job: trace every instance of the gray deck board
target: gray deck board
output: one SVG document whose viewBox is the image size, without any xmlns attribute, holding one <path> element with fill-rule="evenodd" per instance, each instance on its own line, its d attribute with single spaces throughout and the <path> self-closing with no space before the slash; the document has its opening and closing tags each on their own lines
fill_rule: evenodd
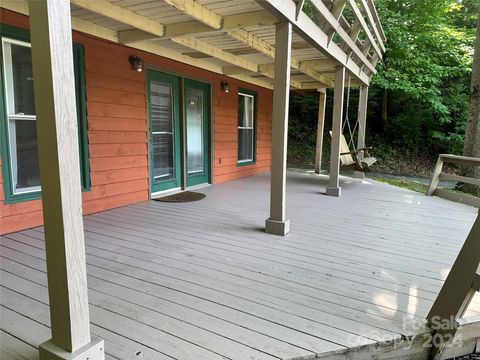
<svg viewBox="0 0 480 360">
<path fill-rule="evenodd" d="M 366 180 L 342 179 L 343 195 L 340 199 L 323 196 L 326 178 L 298 173 L 288 173 L 287 211 L 292 223 L 291 234 L 284 238 L 264 233 L 261 229 L 268 214 L 268 176 L 259 176 L 201 189 L 208 196 L 200 202 L 177 204 L 149 201 L 85 217 L 86 250 L 92 333 L 105 339 L 107 355 L 112 359 L 201 359 L 287 359 L 329 354 L 332 359 L 343 359 L 342 354 L 358 346 L 370 346 L 387 337 L 399 340 L 423 332 L 405 323 L 405 319 L 424 319 L 475 219 L 475 208 Z M 2 359 L 26 359 L 36 355 L 36 346 L 49 338 L 49 314 L 46 281 L 43 231 L 41 227 L 0 237 Z M 470 315 L 480 314 L 480 300 L 476 296 L 469 310 Z"/>
</svg>

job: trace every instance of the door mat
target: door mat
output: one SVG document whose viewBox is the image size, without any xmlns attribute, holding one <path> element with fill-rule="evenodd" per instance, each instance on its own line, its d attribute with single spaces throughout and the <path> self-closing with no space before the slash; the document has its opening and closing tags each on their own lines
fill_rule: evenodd
<svg viewBox="0 0 480 360">
<path fill-rule="evenodd" d="M 206 195 L 202 193 L 195 192 L 189 191 L 185 191 L 179 193 L 162 197 L 153 199 L 152 200 L 164 202 L 188 202 L 197 201 L 203 199 Z"/>
</svg>

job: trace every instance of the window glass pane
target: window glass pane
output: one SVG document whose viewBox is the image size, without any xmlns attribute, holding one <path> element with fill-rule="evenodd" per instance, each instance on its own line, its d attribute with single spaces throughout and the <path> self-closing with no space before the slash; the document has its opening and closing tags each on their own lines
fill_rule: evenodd
<svg viewBox="0 0 480 360">
<path fill-rule="evenodd" d="M 203 131 L 204 121 L 203 116 L 204 112 L 203 103 L 203 91 L 198 89 L 188 88 L 186 90 L 186 112 L 187 134 L 187 168 L 188 174 L 193 174 L 198 175 L 203 173 L 203 163 L 204 155 L 203 151 L 204 147 L 203 140 Z"/>
<path fill-rule="evenodd" d="M 244 112 L 245 114 L 244 126 L 249 127 L 253 127 L 253 109 L 254 105 L 253 103 L 254 101 L 253 97 L 244 97 L 245 101 L 245 108 Z"/>
<path fill-rule="evenodd" d="M 156 182 L 160 182 L 175 179 L 175 160 L 173 122 L 173 95 L 172 88 L 170 84 L 152 80 L 150 83 L 150 98 L 151 104 L 150 108 L 151 114 L 153 157 L 153 166 L 154 178 Z"/>
<path fill-rule="evenodd" d="M 253 129 L 238 129 L 238 160 L 241 161 L 249 160 L 253 160 Z"/>
<path fill-rule="evenodd" d="M 7 74 L 7 77 L 11 77 L 10 81 L 7 81 L 7 87 L 13 86 L 13 89 L 7 88 L 8 95 L 11 99 L 10 104 L 13 102 L 13 109 L 9 109 L 9 114 L 35 115 L 35 109 L 33 85 L 33 77 L 31 55 L 31 48 L 22 45 L 6 43 L 6 47 L 9 47 L 11 58 L 11 64 L 6 64 L 7 72 L 11 72 L 11 74 Z"/>
<path fill-rule="evenodd" d="M 238 98 L 238 127 L 253 127 L 253 117 L 254 101 L 254 97 L 244 95 L 239 93 Z"/>
<path fill-rule="evenodd" d="M 238 127 L 244 127 L 245 111 L 245 98 L 244 96 L 239 94 L 238 97 Z"/>
<path fill-rule="evenodd" d="M 39 166 L 38 155 L 38 150 L 36 132 L 36 125 L 34 120 L 15 120 L 15 131 L 16 149 L 11 150 L 15 151 L 16 159 L 16 176 L 15 189 L 20 190 L 23 188 L 30 188 L 40 186 Z"/>
<path fill-rule="evenodd" d="M 152 134 L 153 140 L 153 158 L 154 166 L 153 168 L 155 181 L 164 181 L 171 180 L 175 178 L 173 150 L 173 134 L 169 133 L 164 133 L 160 134 Z"/>
<path fill-rule="evenodd" d="M 172 92 L 171 85 L 155 81 L 151 81 L 150 89 L 151 93 L 151 115 L 152 119 L 151 123 L 153 132 L 172 132 L 173 127 L 172 114 Z"/>
</svg>

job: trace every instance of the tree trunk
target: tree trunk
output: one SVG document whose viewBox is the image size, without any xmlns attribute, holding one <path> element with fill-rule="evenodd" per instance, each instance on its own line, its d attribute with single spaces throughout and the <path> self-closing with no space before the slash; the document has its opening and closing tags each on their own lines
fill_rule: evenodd
<svg viewBox="0 0 480 360">
<path fill-rule="evenodd" d="M 389 125 L 388 122 L 388 90 L 386 89 L 384 89 L 382 95 L 382 116 L 383 130 L 385 134 L 387 134 Z"/>
<path fill-rule="evenodd" d="M 479 16 L 477 22 L 477 31 L 471 82 L 471 91 L 468 117 L 466 127 L 464 149 L 464 155 L 472 157 L 480 157 L 480 6 L 479 9 Z M 480 178 L 480 167 L 471 167 L 466 170 L 466 176 L 474 178 Z M 465 184 L 464 190 L 470 193 L 478 195 L 480 191 L 477 186 Z"/>
</svg>

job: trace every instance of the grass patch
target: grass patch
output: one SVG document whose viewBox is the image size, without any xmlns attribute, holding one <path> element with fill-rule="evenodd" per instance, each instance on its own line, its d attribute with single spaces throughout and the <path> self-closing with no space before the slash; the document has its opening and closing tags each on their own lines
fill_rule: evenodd
<svg viewBox="0 0 480 360">
<path fill-rule="evenodd" d="M 378 177 L 374 177 L 371 179 L 381 182 L 389 184 L 395 186 L 403 188 L 420 193 L 426 194 L 428 189 L 428 185 L 415 181 L 411 180 L 407 180 L 387 178 Z M 444 190 L 454 193 L 460 194 L 467 197 L 475 197 L 474 195 L 465 192 L 458 189 L 447 188 L 438 186 L 438 188 Z"/>
<path fill-rule="evenodd" d="M 424 184 L 414 181 L 395 179 L 387 178 L 375 177 L 371 179 L 381 182 L 389 184 L 395 186 L 408 189 L 409 190 L 425 194 L 428 188 L 428 186 Z"/>
</svg>

